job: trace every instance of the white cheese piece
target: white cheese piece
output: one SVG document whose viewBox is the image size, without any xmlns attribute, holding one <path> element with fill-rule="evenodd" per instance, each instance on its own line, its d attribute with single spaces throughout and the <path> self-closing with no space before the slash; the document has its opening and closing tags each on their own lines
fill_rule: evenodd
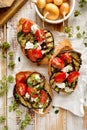
<svg viewBox="0 0 87 130">
<path fill-rule="evenodd" d="M 26 98 L 30 98 L 30 96 L 27 92 L 25 95 Z"/>
<path fill-rule="evenodd" d="M 61 70 L 66 73 L 70 71 L 72 71 L 73 67 L 72 69 L 72 66 L 68 65 L 66 66 Z"/>
<path fill-rule="evenodd" d="M 6 7 L 10 7 L 14 1 L 15 0 L 0 0 L 0 8 Z"/>
<path fill-rule="evenodd" d="M 57 87 L 62 89 L 65 88 L 65 83 L 56 83 L 56 86 L 59 86 Z"/>
<path fill-rule="evenodd" d="M 31 49 L 35 46 L 30 42 L 28 41 L 26 44 L 25 49 Z"/>
<path fill-rule="evenodd" d="M 65 87 L 65 90 L 67 93 L 75 91 L 71 88 L 67 87 Z"/>
<path fill-rule="evenodd" d="M 35 24 L 31 26 L 31 30 L 33 31 L 33 33 L 37 32 L 35 31 L 38 30 L 38 26 Z"/>
<path fill-rule="evenodd" d="M 39 113 L 43 114 L 43 109 L 39 109 Z"/>
</svg>

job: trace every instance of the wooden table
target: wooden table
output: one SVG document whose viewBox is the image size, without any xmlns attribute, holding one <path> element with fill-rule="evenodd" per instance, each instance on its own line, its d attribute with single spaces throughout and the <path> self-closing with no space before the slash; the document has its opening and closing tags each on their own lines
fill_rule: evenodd
<svg viewBox="0 0 87 130">
<path fill-rule="evenodd" d="M 87 130 L 87 107 L 84 107 L 85 113 L 84 117 L 82 118 L 74 115 L 68 111 L 61 109 L 60 110 L 60 114 L 55 115 L 53 111 L 53 113 L 48 113 L 45 117 L 41 117 L 37 115 L 33 115 L 33 119 L 30 125 L 27 126 L 25 130 Z M 39 25 L 42 26 L 42 22 L 40 18 L 38 17 L 36 13 L 33 4 L 30 8 L 30 2 L 28 1 L 18 12 L 15 16 L 10 19 L 1 29 L 0 27 L 0 42 L 7 41 L 11 44 L 11 49 L 9 50 L 13 50 L 15 54 L 16 53 L 17 41 L 16 37 L 17 31 L 17 23 L 20 17 L 26 17 L 34 21 Z M 9 112 L 8 109 L 9 104 L 10 106 L 11 100 L 14 98 L 7 98 L 8 94 L 8 93 L 2 97 L 0 98 L 0 102 L 2 102 L 2 108 L 0 108 L 0 115 L 4 115 L 6 116 L 6 120 L 4 124 L 0 124 L 0 130 L 2 130 L 2 126 L 5 125 L 9 126 L 8 127 L 8 130 L 19 130 L 18 122 L 18 118 L 16 117 L 15 112 Z M 75 18 L 72 16 L 70 20 L 65 22 L 65 26 L 69 24 L 70 22 L 75 32 L 75 26 L 78 25 L 78 21 L 79 21 L 79 25 L 83 28 L 82 29 L 85 27 L 86 32 L 87 30 L 87 12 L 86 10 L 87 6 L 81 11 L 85 10 L 83 11 L 85 12 L 82 17 L 81 15 L 79 18 Z M 7 66 L 9 62 L 9 58 L 7 54 L 7 58 L 3 58 L 2 53 L 3 55 L 3 51 L 0 50 L 0 77 L 1 79 L 4 75 L 8 75 L 13 74 L 12 70 L 9 70 Z M 63 31 L 63 29 L 62 24 L 57 25 L 53 25 L 45 23 L 45 27 L 49 30 Z M 26 113 L 29 111 L 26 108 L 25 110 L 23 106 L 22 108 L 25 114 Z M 80 19 L 82 18 L 85 17 L 86 17 L 84 21 L 82 19 L 83 23 L 83 25 Z M 78 0 L 76 2 L 76 10 L 78 5 Z M 54 123 L 54 124 L 52 123 L 53 121 Z"/>
</svg>

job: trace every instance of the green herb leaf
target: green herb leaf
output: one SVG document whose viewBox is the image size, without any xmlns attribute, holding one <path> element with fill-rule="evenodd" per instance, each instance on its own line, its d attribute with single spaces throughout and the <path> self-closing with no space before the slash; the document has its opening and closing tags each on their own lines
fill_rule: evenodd
<svg viewBox="0 0 87 130">
<path fill-rule="evenodd" d="M 8 130 L 8 127 L 6 126 L 4 126 L 2 130 Z"/>
<path fill-rule="evenodd" d="M 21 120 L 19 130 L 23 130 L 27 127 L 26 126 L 30 124 L 31 119 L 30 115 L 26 114 L 23 120 Z"/>
<path fill-rule="evenodd" d="M 82 14 L 80 12 L 79 10 L 75 10 L 74 15 L 74 17 L 76 17 Z"/>
<path fill-rule="evenodd" d="M 77 38 L 81 38 L 82 36 L 80 32 L 76 34 Z"/>
<path fill-rule="evenodd" d="M 10 44 L 8 42 L 4 42 L 3 45 L 3 49 L 8 50 L 10 48 Z"/>
<path fill-rule="evenodd" d="M 18 57 L 18 61 L 20 62 L 20 57 Z"/>
<path fill-rule="evenodd" d="M 8 65 L 9 68 L 14 68 L 15 64 L 14 61 L 10 61 Z"/>
<path fill-rule="evenodd" d="M 11 57 L 13 57 L 14 53 L 14 52 L 11 51 L 7 54 Z"/>
<path fill-rule="evenodd" d="M 14 111 L 18 108 L 18 105 L 16 101 L 14 99 L 13 101 L 12 99 L 11 104 L 9 107 L 9 112 Z"/>
<path fill-rule="evenodd" d="M 59 110 L 55 110 L 55 114 L 58 114 Z"/>
<path fill-rule="evenodd" d="M 5 116 L 0 116 L 0 123 L 6 122 L 4 121 L 6 120 Z"/>
<path fill-rule="evenodd" d="M 17 38 L 18 38 L 22 35 L 22 31 L 21 31 L 17 33 Z"/>
</svg>

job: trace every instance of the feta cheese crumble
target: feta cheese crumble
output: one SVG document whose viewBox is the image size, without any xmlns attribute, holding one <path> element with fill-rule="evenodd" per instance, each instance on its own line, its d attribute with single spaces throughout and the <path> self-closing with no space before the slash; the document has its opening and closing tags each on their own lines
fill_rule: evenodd
<svg viewBox="0 0 87 130">
<path fill-rule="evenodd" d="M 32 49 L 34 47 L 33 43 L 32 43 L 28 41 L 26 44 L 25 49 Z"/>
</svg>

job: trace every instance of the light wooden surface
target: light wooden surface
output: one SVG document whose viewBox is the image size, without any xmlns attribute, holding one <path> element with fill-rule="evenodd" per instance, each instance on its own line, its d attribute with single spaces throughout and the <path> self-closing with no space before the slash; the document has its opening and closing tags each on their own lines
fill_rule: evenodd
<svg viewBox="0 0 87 130">
<path fill-rule="evenodd" d="M 54 114 L 54 109 L 51 110 L 51 113 L 48 113 L 45 117 L 41 117 L 37 115 L 34 116 L 33 120 L 30 125 L 29 124 L 25 130 L 87 130 L 87 107 L 84 107 L 85 113 L 84 117 L 83 118 L 76 116 L 69 112 L 65 110 L 61 109 L 59 109 L 59 114 Z M 11 50 L 13 50 L 15 55 L 17 48 L 17 40 L 16 36 L 17 32 L 17 23 L 20 17 L 26 17 L 32 20 L 38 24 L 38 25 L 42 26 L 42 24 L 41 20 L 37 15 L 33 6 L 33 4 L 30 8 L 30 2 L 28 1 L 18 12 L 14 17 L 12 17 L 4 27 L 0 28 L 0 42 L 7 41 L 11 44 Z M 0 108 L 0 115 L 5 115 L 7 118 L 5 125 L 7 124 L 8 126 L 8 130 L 19 130 L 18 121 L 17 116 L 16 118 L 15 112 L 9 112 L 7 108 L 4 106 L 9 106 L 11 102 L 12 98 L 5 98 L 9 95 L 7 94 L 5 94 L 3 98 L 0 98 L 0 102 L 2 102 L 2 108 Z M 83 9 L 85 13 L 84 12 L 82 17 L 81 15 L 79 18 L 74 19 L 73 15 L 69 20 L 69 23 L 68 22 L 68 21 L 65 22 L 66 26 L 68 24 L 71 24 L 73 27 L 74 33 L 75 31 L 75 26 L 79 24 L 83 30 L 83 27 L 87 32 L 87 19 L 86 21 L 87 15 L 87 11 L 85 11 L 87 7 L 86 5 L 86 8 Z M 6 58 L 8 59 L 5 59 L 1 56 L 3 52 L 1 50 L 0 52 L 0 79 L 3 75 L 8 74 L 6 75 L 12 74 L 14 75 L 12 70 L 7 69 L 7 66 L 9 62 L 9 57 Z M 45 23 L 45 28 L 47 28 L 49 30 L 54 30 L 63 31 L 62 24 L 58 25 L 53 25 Z M 26 109 L 22 108 L 25 114 L 26 113 L 29 111 Z M 1 126 L 0 124 L 0 130 L 2 130 L 2 124 Z M 76 2 L 76 10 L 78 6 Z M 84 21 L 83 20 L 83 17 L 86 17 Z M 84 23 L 82 24 L 81 20 Z M 78 2 L 78 1 L 79 0 L 75 1 Z M 10 87 L 12 86 L 8 86 Z M 9 88 L 11 89 L 13 88 Z M 79 21 L 81 22 L 78 22 Z"/>
</svg>

